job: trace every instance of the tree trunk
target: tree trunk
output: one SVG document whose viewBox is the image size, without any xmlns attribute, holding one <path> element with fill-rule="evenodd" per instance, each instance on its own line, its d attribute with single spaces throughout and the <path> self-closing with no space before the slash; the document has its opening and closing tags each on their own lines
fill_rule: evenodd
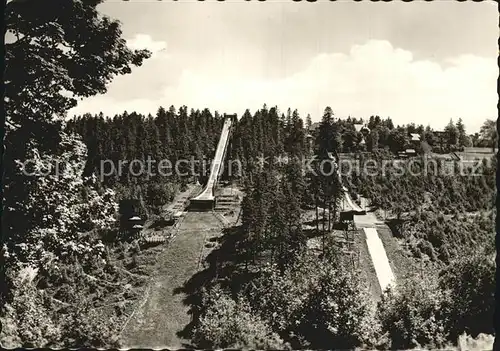
<svg viewBox="0 0 500 351">
<path fill-rule="evenodd" d="M 332 210 L 331 200 L 329 203 L 328 223 L 328 232 L 332 231 L 331 230 L 331 211 L 332 213 L 331 208 Z"/>
<path fill-rule="evenodd" d="M 326 212 L 325 203 L 323 203 L 323 209 L 322 224 L 322 228 L 323 232 L 325 232 Z"/>
<path fill-rule="evenodd" d="M 325 254 L 325 236 L 326 236 L 325 232 L 323 232 L 322 241 L 322 253 L 324 257 Z"/>
<path fill-rule="evenodd" d="M 326 212 L 326 203 L 323 203 L 323 211 L 322 232 L 322 251 L 324 256 L 325 248 L 325 243 L 326 229 L 325 231 L 326 220 L 325 216 Z"/>
<path fill-rule="evenodd" d="M 334 206 L 334 224 L 336 221 L 336 215 L 338 211 L 338 205 L 337 201 L 335 201 Z"/>
<path fill-rule="evenodd" d="M 316 231 L 318 235 L 319 233 L 319 211 L 318 207 L 319 207 L 318 201 L 318 197 L 316 193 L 315 199 L 315 203 L 316 217 Z"/>
<path fill-rule="evenodd" d="M 274 246 L 271 247 L 270 263 L 271 265 L 273 264 L 274 254 Z"/>
</svg>

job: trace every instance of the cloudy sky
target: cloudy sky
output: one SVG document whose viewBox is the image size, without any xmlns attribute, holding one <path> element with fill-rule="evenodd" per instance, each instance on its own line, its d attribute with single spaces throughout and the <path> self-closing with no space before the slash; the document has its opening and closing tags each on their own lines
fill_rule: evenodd
<svg viewBox="0 0 500 351">
<path fill-rule="evenodd" d="M 133 0 L 128 2 L 109 0 L 99 6 L 102 13 L 121 21 L 124 36 L 132 48 L 149 48 L 154 55 L 129 75 L 116 78 L 110 85 L 107 93 L 81 101 L 70 115 L 88 112 L 112 115 L 127 110 L 154 114 L 159 106 L 182 105 L 197 109 L 208 108 L 221 112 L 242 114 L 247 107 L 253 112 L 265 103 L 269 106 L 278 106 L 281 111 L 295 107 L 304 118 L 310 112 L 313 121 L 319 120 L 325 107 L 330 106 L 338 117 L 350 116 L 367 118 L 371 115 L 390 116 L 396 124 L 415 122 L 441 129 L 451 119 L 463 118 L 469 132 L 476 132 L 486 118 L 495 119 L 497 112 L 496 80 L 498 76 L 497 59 L 498 16 L 496 4 L 448 1 L 403 3 L 399 2 L 380 3 L 344 1 L 311 3 L 282 0 L 253 1 L 197 2 L 190 0 L 171 1 Z"/>
</svg>

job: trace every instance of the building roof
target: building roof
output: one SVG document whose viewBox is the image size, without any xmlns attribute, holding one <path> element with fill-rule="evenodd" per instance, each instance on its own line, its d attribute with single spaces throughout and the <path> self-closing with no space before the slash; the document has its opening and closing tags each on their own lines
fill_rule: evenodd
<svg viewBox="0 0 500 351">
<path fill-rule="evenodd" d="M 364 126 L 364 124 L 354 124 L 354 127 L 357 132 L 360 132 L 361 130 Z"/>
<path fill-rule="evenodd" d="M 320 126 L 320 122 L 315 122 L 313 123 L 312 123 L 309 129 L 310 130 L 317 130 Z"/>
<path fill-rule="evenodd" d="M 405 152 L 405 153 L 409 154 L 407 153 L 415 153 L 417 152 L 413 149 L 406 149 Z"/>
<path fill-rule="evenodd" d="M 410 133 L 411 141 L 420 141 L 421 139 L 421 138 L 420 134 L 414 133 Z"/>
<path fill-rule="evenodd" d="M 368 132 L 370 132 L 370 130 L 367 126 L 366 124 L 358 123 L 356 123 L 355 125 L 354 123 L 354 127 L 357 132 L 363 132 L 361 131 L 366 130 Z"/>
</svg>

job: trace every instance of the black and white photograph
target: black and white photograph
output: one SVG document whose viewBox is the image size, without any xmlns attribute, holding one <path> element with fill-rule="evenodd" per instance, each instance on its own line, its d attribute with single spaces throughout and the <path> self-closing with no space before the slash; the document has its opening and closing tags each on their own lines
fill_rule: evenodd
<svg viewBox="0 0 500 351">
<path fill-rule="evenodd" d="M 0 346 L 7 349 L 25 348 L 317 350 L 433 350 L 469 351 L 500 350 L 500 342 L 494 342 L 500 316 L 495 298 L 497 267 L 497 194 L 499 9 L 496 1 L 225 0 L 4 0 L 2 199 L 2 242 L 0 254 Z"/>
</svg>

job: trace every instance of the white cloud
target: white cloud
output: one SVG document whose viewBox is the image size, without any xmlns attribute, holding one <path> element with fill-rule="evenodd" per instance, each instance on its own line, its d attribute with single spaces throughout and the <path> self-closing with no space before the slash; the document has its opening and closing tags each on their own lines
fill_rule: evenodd
<svg viewBox="0 0 500 351">
<path fill-rule="evenodd" d="M 154 41 L 150 35 L 144 34 L 136 34 L 134 38 L 125 40 L 127 41 L 127 46 L 131 49 L 148 49 L 154 54 L 166 49 L 167 44 L 163 41 Z"/>
<path fill-rule="evenodd" d="M 306 68 L 283 79 L 266 79 L 264 75 L 251 75 L 243 68 L 252 62 L 252 57 L 247 57 L 243 60 L 225 60 L 225 65 L 217 65 L 221 58 L 217 57 L 200 59 L 200 64 L 191 63 L 192 67 L 184 67 L 180 76 L 172 83 L 171 65 L 162 65 L 159 59 L 150 63 L 156 70 L 147 70 L 148 62 L 144 63 L 144 71 L 150 78 L 162 79 L 163 86 L 154 97 L 147 93 L 145 77 L 134 71 L 131 75 L 122 79 L 134 93 L 134 98 L 125 101 L 108 95 L 91 98 L 82 102 L 71 113 L 98 112 L 102 110 L 105 114 L 111 115 L 127 110 L 153 114 L 160 105 L 169 105 L 216 109 L 222 112 L 242 114 L 246 108 L 257 109 L 265 103 L 269 106 L 277 105 L 283 112 L 289 107 L 298 109 L 303 117 L 308 113 L 317 121 L 328 104 L 339 117 L 353 116 L 366 118 L 373 114 L 392 118 L 396 124 L 414 122 L 441 128 L 452 118 L 462 117 L 470 132 L 476 131 L 486 118 L 495 118 L 497 101 L 496 82 L 498 71 L 496 60 L 469 55 L 450 58 L 445 66 L 431 61 L 415 61 L 411 52 L 392 47 L 389 42 L 372 40 L 363 45 L 354 45 L 348 54 L 334 53 L 324 53 L 312 58 Z M 162 47 L 146 36 L 136 36 L 134 44 L 148 47 Z M 255 57 L 261 57 L 262 53 L 257 53 Z"/>
</svg>

